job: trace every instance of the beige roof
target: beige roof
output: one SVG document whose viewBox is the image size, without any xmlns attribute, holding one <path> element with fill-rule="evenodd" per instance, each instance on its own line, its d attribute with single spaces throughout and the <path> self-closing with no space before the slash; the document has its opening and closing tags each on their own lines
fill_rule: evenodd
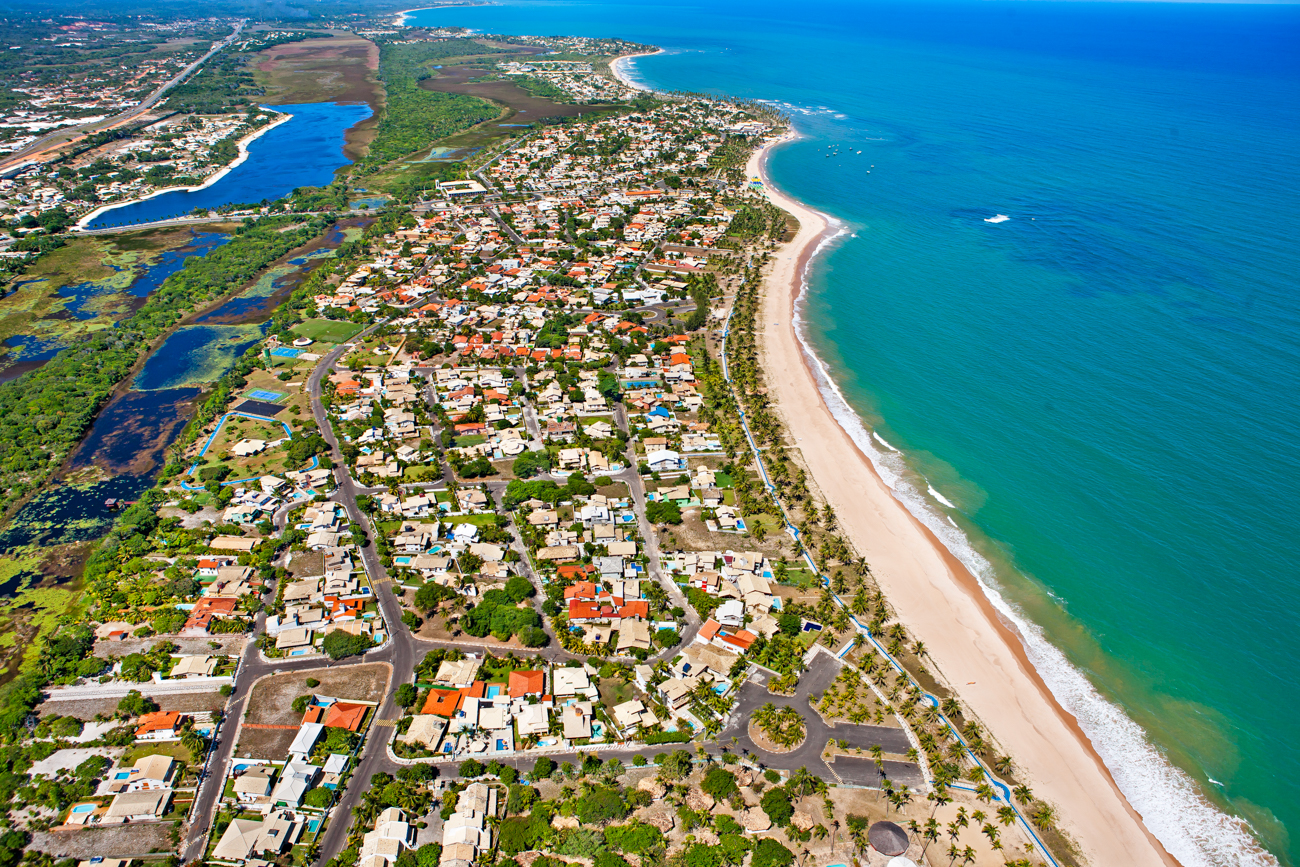
<svg viewBox="0 0 1300 867">
<path fill-rule="evenodd" d="M 165 812 L 173 794 L 172 789 L 149 789 L 140 791 L 117 794 L 105 814 L 105 818 L 125 818 L 148 815 L 160 816 Z"/>
<path fill-rule="evenodd" d="M 240 861 L 248 859 L 260 835 L 262 827 L 262 821 L 236 818 L 232 820 L 211 855 L 215 860 Z"/>
<path fill-rule="evenodd" d="M 173 767 L 176 763 L 172 757 L 160 754 L 154 754 L 141 758 L 135 762 L 133 768 L 137 773 L 139 778 L 155 780 L 166 782 L 170 779 Z"/>
<path fill-rule="evenodd" d="M 228 550 L 244 552 L 251 552 L 260 540 L 258 539 L 224 535 L 215 537 L 209 544 L 209 547 L 219 550 Z"/>
<path fill-rule="evenodd" d="M 202 676 L 209 676 L 216 670 L 217 660 L 214 656 L 181 656 L 170 673 L 171 677 L 178 677 L 191 675 Z"/>
</svg>

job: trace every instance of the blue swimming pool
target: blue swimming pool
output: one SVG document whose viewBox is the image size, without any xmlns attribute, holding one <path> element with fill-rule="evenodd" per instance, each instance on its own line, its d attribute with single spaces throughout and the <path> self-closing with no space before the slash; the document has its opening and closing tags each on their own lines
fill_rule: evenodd
<svg viewBox="0 0 1300 867">
<path fill-rule="evenodd" d="M 489 684 L 486 688 L 486 698 L 496 698 L 501 692 L 501 686 L 498 684 Z"/>
<path fill-rule="evenodd" d="M 71 812 L 77 814 L 81 814 L 93 812 L 99 806 L 94 803 L 82 803 L 74 805 L 71 809 Z"/>
</svg>

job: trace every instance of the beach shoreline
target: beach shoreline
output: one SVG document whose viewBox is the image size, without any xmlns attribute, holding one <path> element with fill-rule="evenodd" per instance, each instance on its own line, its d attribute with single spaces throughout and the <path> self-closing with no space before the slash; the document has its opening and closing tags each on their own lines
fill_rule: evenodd
<svg viewBox="0 0 1300 867">
<path fill-rule="evenodd" d="M 631 89 L 642 92 L 655 93 L 653 89 L 632 79 L 629 72 L 625 66 L 635 59 L 665 53 L 663 48 L 657 50 L 619 56 L 610 62 L 610 71 L 619 82 Z"/>
<path fill-rule="evenodd" d="M 78 220 L 74 226 L 74 230 L 85 230 L 89 224 L 102 215 L 117 209 L 140 203 L 168 193 L 179 192 L 198 192 L 215 184 L 236 168 L 243 164 L 249 158 L 249 147 L 253 141 L 280 125 L 293 119 L 294 115 L 282 112 L 277 112 L 280 116 L 269 123 L 251 132 L 237 142 L 238 153 L 235 159 L 204 180 L 203 184 L 184 187 L 168 187 L 157 189 L 144 196 L 123 202 L 101 206 Z"/>
<path fill-rule="evenodd" d="M 815 485 L 835 510 L 842 529 L 871 567 L 882 590 L 914 637 L 923 641 L 938 675 L 949 684 L 972 713 L 1008 751 L 1038 798 L 1058 807 L 1061 827 L 1076 841 L 1088 862 L 1099 864 L 1168 865 L 1178 864 L 1143 823 L 1073 715 L 1058 702 L 1030 660 L 1021 637 L 995 607 L 975 576 L 897 497 L 831 410 L 820 385 L 816 363 L 797 331 L 798 305 L 811 259 L 843 230 L 832 218 L 810 209 L 771 185 L 765 166 L 772 149 L 796 138 L 788 134 L 757 149 L 746 166 L 749 177 L 761 177 L 766 198 L 798 219 L 799 229 L 794 239 L 775 251 L 765 277 L 758 328 L 761 364 L 774 406 L 797 443 Z"/>
</svg>

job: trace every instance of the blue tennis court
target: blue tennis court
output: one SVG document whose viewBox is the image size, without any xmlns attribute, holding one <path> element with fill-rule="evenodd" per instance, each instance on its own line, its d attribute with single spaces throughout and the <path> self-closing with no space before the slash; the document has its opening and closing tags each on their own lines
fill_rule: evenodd
<svg viewBox="0 0 1300 867">
<path fill-rule="evenodd" d="M 276 402 L 282 398 L 285 394 L 261 389 L 256 389 L 249 392 L 247 396 L 250 398 L 261 401 Z"/>
<path fill-rule="evenodd" d="M 296 358 L 302 353 L 299 349 L 287 347 L 277 347 L 270 350 L 270 354 L 275 357 Z"/>
</svg>

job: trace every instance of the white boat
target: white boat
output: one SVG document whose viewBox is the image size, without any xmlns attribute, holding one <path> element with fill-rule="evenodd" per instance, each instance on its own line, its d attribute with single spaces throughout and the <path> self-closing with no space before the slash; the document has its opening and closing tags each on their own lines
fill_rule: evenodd
<svg viewBox="0 0 1300 867">
<path fill-rule="evenodd" d="M 1007 221 L 1011 219 L 1009 216 L 1002 214 L 998 214 L 990 218 L 985 218 L 984 222 L 995 223 L 999 223 Z"/>
</svg>

